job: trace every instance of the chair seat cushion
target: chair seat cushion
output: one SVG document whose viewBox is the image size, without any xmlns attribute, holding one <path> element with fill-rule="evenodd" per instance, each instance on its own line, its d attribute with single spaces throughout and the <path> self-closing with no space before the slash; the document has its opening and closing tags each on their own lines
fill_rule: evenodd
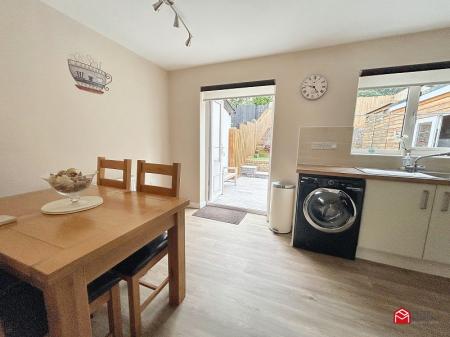
<svg viewBox="0 0 450 337">
<path fill-rule="evenodd" d="M 153 240 L 148 244 L 130 256 L 115 267 L 114 266 L 114 270 L 125 276 L 132 276 L 139 272 L 144 266 L 166 247 L 168 243 L 168 236 L 167 231 Z"/>
<path fill-rule="evenodd" d="M 46 308 L 42 292 L 38 289 L 24 282 L 5 272 L 0 270 L 0 321 L 3 325 L 6 337 L 44 337 L 48 332 L 48 326 Z M 89 302 L 93 301 L 102 295 L 121 280 L 120 275 L 110 270 L 92 282 L 88 286 L 88 292 Z"/>
<path fill-rule="evenodd" d="M 121 278 L 118 274 L 112 271 L 109 271 L 99 277 L 93 281 L 88 285 L 88 294 L 89 302 L 93 301 L 108 291 L 119 282 L 120 282 Z"/>
<path fill-rule="evenodd" d="M 47 314 L 42 292 L 38 289 L 24 282 L 18 280 L 14 277 L 0 271 L 0 278 L 2 283 L 8 279 L 13 280 L 13 284 L 0 297 L 0 320 L 2 323 L 6 337 L 42 337 L 46 335 L 48 331 Z M 6 285 L 3 283 L 2 286 Z"/>
<path fill-rule="evenodd" d="M 8 292 L 11 288 L 20 283 L 22 281 L 18 279 L 14 276 L 5 271 L 1 270 L 0 271 L 0 297 Z"/>
</svg>

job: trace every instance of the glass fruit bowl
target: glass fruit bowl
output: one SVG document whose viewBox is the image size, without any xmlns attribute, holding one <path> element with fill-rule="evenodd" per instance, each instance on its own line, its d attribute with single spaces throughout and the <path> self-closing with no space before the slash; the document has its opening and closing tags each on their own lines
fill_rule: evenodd
<svg viewBox="0 0 450 337">
<path fill-rule="evenodd" d="M 79 170 L 74 168 L 70 168 L 66 170 L 62 170 L 55 174 L 50 174 L 49 177 L 43 177 L 42 179 L 48 182 L 50 186 L 54 189 L 60 194 L 69 198 L 72 203 L 78 202 L 80 199 L 80 192 L 84 190 L 90 186 L 93 179 L 97 173 L 97 172 L 89 174 L 84 174 Z"/>
</svg>

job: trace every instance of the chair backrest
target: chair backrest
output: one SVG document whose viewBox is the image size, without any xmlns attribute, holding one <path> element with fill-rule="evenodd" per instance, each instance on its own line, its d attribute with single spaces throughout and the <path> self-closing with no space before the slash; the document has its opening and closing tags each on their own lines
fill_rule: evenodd
<svg viewBox="0 0 450 337">
<path fill-rule="evenodd" d="M 137 165 L 137 179 L 136 190 L 139 192 L 144 192 L 163 195 L 170 196 L 179 197 L 180 178 L 181 164 L 179 163 L 174 163 L 171 165 L 167 165 L 150 163 L 146 163 L 145 160 L 138 160 Z M 150 173 L 168 176 L 171 176 L 172 180 L 171 188 L 145 184 L 145 173 Z"/>
<path fill-rule="evenodd" d="M 131 186 L 131 159 L 117 160 L 108 160 L 104 157 L 98 157 L 97 162 L 97 168 L 98 172 L 97 177 L 97 185 L 102 186 L 107 186 L 130 190 Z M 120 170 L 123 172 L 122 177 L 122 181 L 118 180 L 105 178 L 105 169 L 111 169 Z"/>
</svg>

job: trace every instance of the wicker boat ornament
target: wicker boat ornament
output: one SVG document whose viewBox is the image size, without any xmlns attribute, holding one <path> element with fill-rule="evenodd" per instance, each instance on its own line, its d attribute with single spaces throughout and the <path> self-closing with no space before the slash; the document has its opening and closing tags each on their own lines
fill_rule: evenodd
<svg viewBox="0 0 450 337">
<path fill-rule="evenodd" d="M 112 76 L 106 72 L 101 69 L 101 64 L 94 61 L 91 57 L 87 56 L 85 57 L 76 56 L 68 59 L 68 66 L 71 74 L 76 83 L 74 84 L 78 89 L 86 91 L 93 93 L 102 94 L 106 91 L 110 91 L 107 85 L 112 82 Z"/>
</svg>

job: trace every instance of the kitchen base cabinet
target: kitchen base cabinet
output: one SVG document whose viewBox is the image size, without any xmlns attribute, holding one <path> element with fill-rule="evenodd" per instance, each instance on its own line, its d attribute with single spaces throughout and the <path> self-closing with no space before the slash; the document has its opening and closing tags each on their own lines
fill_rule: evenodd
<svg viewBox="0 0 450 337">
<path fill-rule="evenodd" d="M 416 183 L 373 180 L 367 179 L 366 188 L 358 246 L 360 247 L 403 256 L 422 259 L 435 195 L 436 185 Z"/>
<path fill-rule="evenodd" d="M 423 258 L 426 260 L 443 263 L 450 264 L 450 186 L 438 186 L 437 189 L 430 221 L 428 233 L 425 246 L 425 250 Z"/>
</svg>

